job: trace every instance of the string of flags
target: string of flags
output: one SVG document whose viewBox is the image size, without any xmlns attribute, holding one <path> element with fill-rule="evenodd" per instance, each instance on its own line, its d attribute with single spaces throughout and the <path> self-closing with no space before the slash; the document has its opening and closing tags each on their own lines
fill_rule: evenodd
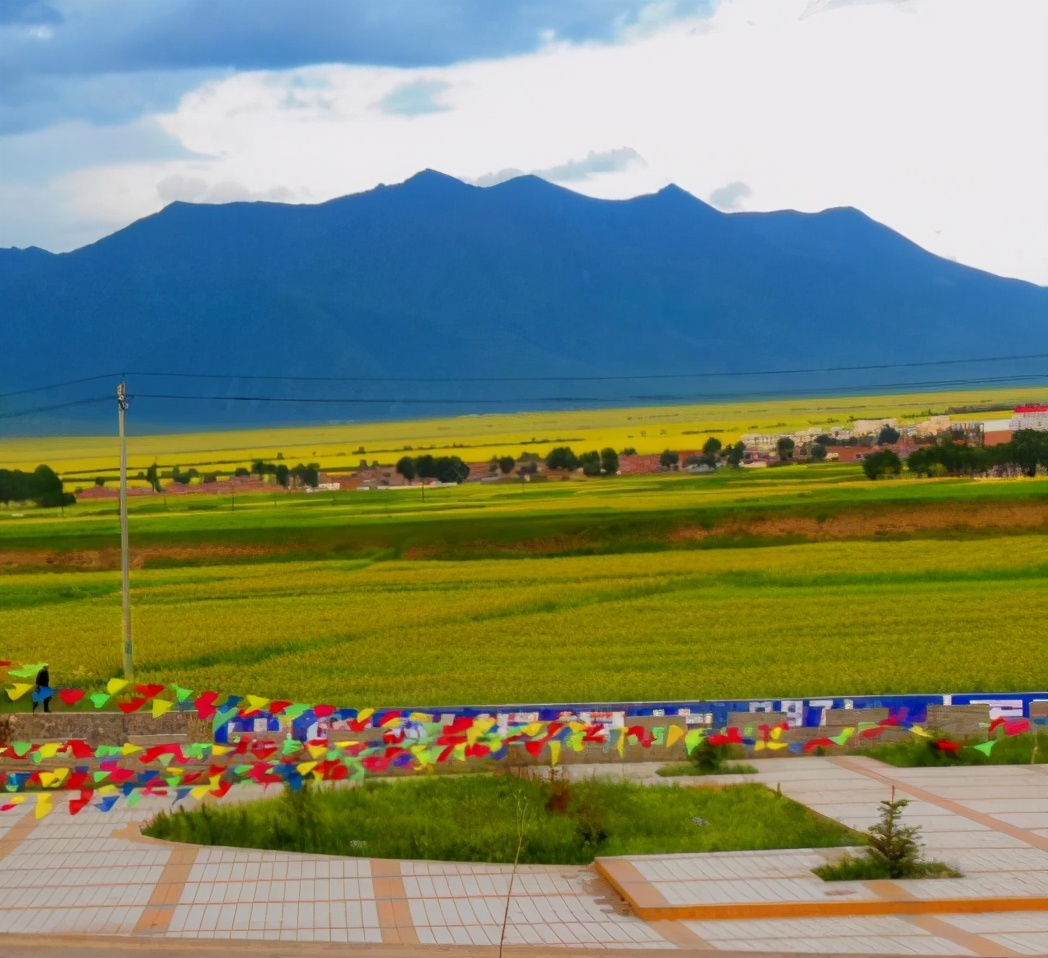
<svg viewBox="0 0 1048 958">
<path fill-rule="evenodd" d="M 14 702 L 31 690 L 47 692 L 71 708 L 85 699 L 97 710 L 113 701 L 124 714 L 140 712 L 158 719 L 172 710 L 193 711 L 216 732 L 231 721 L 256 718 L 333 720 L 343 732 L 361 737 L 341 740 L 266 737 L 266 733 L 250 733 L 231 745 L 218 742 L 90 745 L 83 740 L 37 743 L 18 741 L 0 746 L 0 756 L 18 767 L 0 773 L 0 812 L 16 809 L 34 792 L 38 819 L 50 814 L 54 792 L 72 792 L 66 807 L 73 816 L 89 806 L 109 813 L 122 799 L 131 808 L 145 796 L 170 796 L 174 805 L 186 799 L 223 798 L 236 784 L 281 785 L 300 791 L 307 781 L 362 781 L 367 775 L 396 770 L 421 773 L 444 763 L 479 758 L 503 761 L 518 747 L 537 760 L 545 753 L 552 766 L 559 763 L 564 749 L 579 753 L 594 745 L 623 755 L 630 743 L 652 750 L 672 748 L 682 741 L 688 754 L 702 744 L 808 754 L 845 746 L 852 738 L 871 742 L 893 728 L 930 740 L 946 754 L 970 747 L 988 756 L 1001 738 L 1031 731 L 1031 720 L 998 718 L 989 724 L 987 742 L 963 746 L 900 716 L 864 723 L 802 742 L 784 740 L 790 727 L 786 722 L 720 729 L 632 725 L 614 726 L 577 720 L 501 722 L 494 716 L 454 716 L 449 723 L 430 713 L 347 709 L 246 695 L 242 697 L 161 684 L 134 684 L 124 679 L 110 678 L 103 691 L 37 689 L 22 679 L 34 677 L 42 666 L 0 662 L 13 681 L 6 694 Z"/>
</svg>

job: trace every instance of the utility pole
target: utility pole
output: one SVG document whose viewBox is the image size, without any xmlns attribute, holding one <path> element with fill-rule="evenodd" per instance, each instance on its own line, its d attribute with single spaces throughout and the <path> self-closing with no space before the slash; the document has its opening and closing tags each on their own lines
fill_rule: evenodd
<svg viewBox="0 0 1048 958">
<path fill-rule="evenodd" d="M 119 497 L 120 519 L 123 625 L 123 675 L 130 680 L 133 676 L 133 649 L 131 631 L 129 587 L 129 559 L 127 497 L 127 447 L 125 429 L 125 412 L 128 407 L 126 382 L 122 381 L 117 386 L 118 417 L 120 448 L 120 492 Z"/>
</svg>

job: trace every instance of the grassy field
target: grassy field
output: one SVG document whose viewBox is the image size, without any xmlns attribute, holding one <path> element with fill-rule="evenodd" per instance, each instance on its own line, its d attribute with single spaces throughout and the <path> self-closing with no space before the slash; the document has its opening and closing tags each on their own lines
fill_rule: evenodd
<svg viewBox="0 0 1048 958">
<path fill-rule="evenodd" d="M 310 790 L 238 805 L 213 807 L 206 804 L 190 812 L 161 813 L 145 831 L 150 837 L 203 844 L 413 860 L 513 862 L 520 837 L 518 814 L 523 828 L 521 864 L 585 864 L 597 856 L 859 845 L 865 838 L 761 786 L 750 784 L 721 789 L 657 788 L 604 779 L 550 782 L 478 775 L 456 778 L 369 783 L 362 788 Z"/>
<path fill-rule="evenodd" d="M 138 570 L 131 574 L 138 677 L 242 693 L 360 706 L 744 697 L 1043 688 L 1048 685 L 1044 624 L 1048 619 L 1048 533 L 944 541 L 937 539 L 825 542 L 754 549 L 719 549 L 527 559 L 421 560 L 288 562 Z M 60 687 L 98 684 L 120 668 L 119 572 L 8 574 L 0 591 L 3 657 L 51 663 L 52 681 Z"/>
<path fill-rule="evenodd" d="M 893 417 L 913 421 L 960 406 L 1006 406 L 1022 401 L 1046 401 L 1048 388 L 1020 388 L 836 398 L 827 397 L 686 406 L 664 406 L 456 417 L 447 419 L 164 435 L 136 435 L 133 408 L 129 418 L 129 470 L 134 474 L 145 470 L 155 459 L 164 470 L 177 464 L 183 469 L 230 471 L 260 458 L 273 461 L 281 454 L 289 464 L 314 461 L 329 469 L 355 468 L 362 458 L 391 464 L 406 453 L 456 454 L 467 461 L 486 461 L 495 455 L 517 455 L 526 451 L 544 455 L 554 446 L 568 444 L 577 450 L 633 447 L 642 453 L 699 449 L 711 434 L 730 442 L 745 433 L 778 433 L 861 418 Z M 0 467 L 30 469 L 44 461 L 62 475 L 70 477 L 69 488 L 90 483 L 96 475 L 116 476 L 118 449 L 114 435 L 89 437 L 0 438 Z"/>
<path fill-rule="evenodd" d="M 131 500 L 132 608 L 138 678 L 227 691 L 359 706 L 675 699 L 1045 688 L 1048 684 L 1048 479 L 867 481 L 858 466 L 823 464 L 750 471 L 468 485 L 434 490 L 257 495 L 226 497 L 160 497 Z M 65 509 L 0 512 L 0 658 L 49 662 L 56 686 L 96 686 L 120 670 L 119 534 L 115 501 L 99 501 Z"/>
</svg>

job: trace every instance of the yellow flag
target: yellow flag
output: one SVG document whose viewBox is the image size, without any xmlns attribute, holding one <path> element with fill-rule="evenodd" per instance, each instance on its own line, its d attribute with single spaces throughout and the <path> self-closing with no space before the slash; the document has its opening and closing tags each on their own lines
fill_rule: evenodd
<svg viewBox="0 0 1048 958">
<path fill-rule="evenodd" d="M 358 712 L 357 717 L 357 721 L 362 723 L 368 720 L 374 713 L 374 708 L 366 708 Z"/>
<path fill-rule="evenodd" d="M 917 725 L 913 725 L 910 730 L 912 733 L 922 737 L 930 739 L 934 737 L 934 736 L 924 730 L 921 726 Z"/>
<path fill-rule="evenodd" d="M 190 794 L 193 799 L 200 800 L 204 798 L 208 794 L 212 787 L 211 785 L 202 785 L 193 788 Z"/>
<path fill-rule="evenodd" d="M 526 724 L 522 732 L 529 737 L 533 737 L 539 734 L 544 729 L 544 723 L 536 721 Z"/>
<path fill-rule="evenodd" d="M 318 760 L 326 754 L 327 750 L 327 745 L 307 745 L 307 750 L 313 759 L 317 759 Z"/>
<path fill-rule="evenodd" d="M 27 797 L 24 793 L 20 795 L 6 795 L 0 796 L 0 803 L 7 805 L 18 805 L 25 801 Z"/>
<path fill-rule="evenodd" d="M 430 713 L 416 712 L 411 712 L 407 718 L 411 721 L 421 723 L 430 723 L 433 721 L 433 717 Z M 359 715 L 357 720 L 363 720 Z"/>
<path fill-rule="evenodd" d="M 666 746 L 671 747 L 685 734 L 685 730 L 681 726 L 674 725 L 669 728 L 666 740 Z"/>
<path fill-rule="evenodd" d="M 36 819 L 39 820 L 43 818 L 53 810 L 51 804 L 52 798 L 49 793 L 38 793 L 35 814 Z"/>
<path fill-rule="evenodd" d="M 19 699 L 29 691 L 35 687 L 31 684 L 16 683 L 11 687 L 6 690 L 8 696 L 10 700 L 15 701 Z"/>
<path fill-rule="evenodd" d="M 44 743 L 39 748 L 39 753 L 42 759 L 49 759 L 55 757 L 58 753 L 60 747 L 60 743 Z"/>
<path fill-rule="evenodd" d="M 108 681 L 106 688 L 109 695 L 115 695 L 121 691 L 129 685 L 129 681 L 124 679 L 113 678 Z"/>
<path fill-rule="evenodd" d="M 39 777 L 44 788 L 55 788 L 59 786 L 64 779 L 69 775 L 69 768 L 60 768 L 50 772 L 41 772 Z"/>
<path fill-rule="evenodd" d="M 212 755 L 218 757 L 225 755 L 234 749 L 230 746 L 216 744 L 212 746 Z"/>
<path fill-rule="evenodd" d="M 122 747 L 121 751 L 124 756 L 129 756 L 137 753 L 143 750 L 141 746 L 136 745 L 132 743 L 125 743 Z"/>
<path fill-rule="evenodd" d="M 157 719 L 174 707 L 174 703 L 164 700 L 158 699 L 154 699 L 151 706 L 153 719 Z"/>
<path fill-rule="evenodd" d="M 296 768 L 299 773 L 304 776 L 313 770 L 318 764 L 315 760 L 311 762 L 303 762 L 298 764 Z"/>
<path fill-rule="evenodd" d="M 561 749 L 561 742 L 556 740 L 551 740 L 549 743 L 551 764 L 554 766 L 558 765 Z"/>
<path fill-rule="evenodd" d="M 428 753 L 428 747 L 421 745 L 415 745 L 410 748 L 411 753 L 412 753 L 421 766 L 425 767 L 431 764 L 431 760 Z"/>
<path fill-rule="evenodd" d="M 623 728 L 618 730 L 619 732 L 619 736 L 617 744 L 617 749 L 621 758 L 622 756 L 623 758 L 625 749 L 627 736 L 627 730 Z"/>
<path fill-rule="evenodd" d="M 249 706 L 249 710 L 264 710 L 269 706 L 271 701 L 270 699 L 249 694 L 245 697 Z"/>
</svg>

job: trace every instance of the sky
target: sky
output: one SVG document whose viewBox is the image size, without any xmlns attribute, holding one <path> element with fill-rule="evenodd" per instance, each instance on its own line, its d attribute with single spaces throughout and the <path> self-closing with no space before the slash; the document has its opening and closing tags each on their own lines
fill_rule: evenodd
<svg viewBox="0 0 1048 958">
<path fill-rule="evenodd" d="M 56 252 L 79 248 L 177 200 L 213 203 L 247 200 L 311 203 L 403 180 L 424 168 L 436 169 L 482 187 L 527 172 L 594 197 L 626 198 L 675 184 L 726 212 L 854 206 L 934 253 L 995 273 L 1048 286 L 1048 4 L 1039 0 L 342 0 L 0 0 L 0 246 L 38 246 Z"/>
</svg>

